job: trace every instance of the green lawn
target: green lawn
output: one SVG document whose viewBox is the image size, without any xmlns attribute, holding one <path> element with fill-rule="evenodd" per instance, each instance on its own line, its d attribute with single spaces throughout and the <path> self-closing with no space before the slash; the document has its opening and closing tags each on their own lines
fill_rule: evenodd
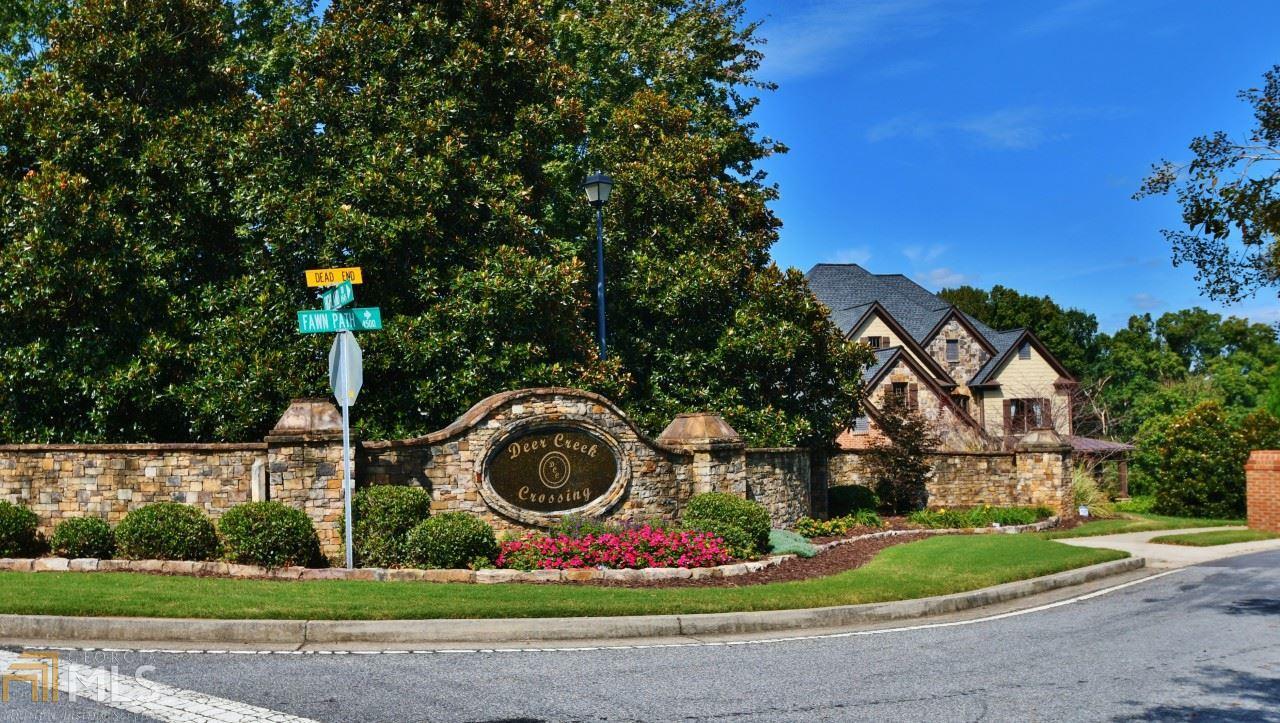
<svg viewBox="0 0 1280 723">
<path fill-rule="evenodd" d="M 318 619 L 404 619 L 593 616 L 702 613 L 816 607 L 918 598 L 970 590 L 1126 557 L 1122 552 L 1065 546 L 1027 535 L 940 536 L 889 548 L 864 567 L 827 578 L 735 588 L 626 589 L 563 585 L 484 585 L 341 581 L 268 581 L 156 576 L 126 573 L 0 573 L 0 613 L 109 616 Z"/>
<path fill-rule="evenodd" d="M 1150 540 L 1154 543 L 1202 547 L 1275 539 L 1280 538 L 1278 534 L 1257 530 L 1222 530 L 1197 533 L 1180 534 L 1159 536 Z"/>
<path fill-rule="evenodd" d="M 1243 520 L 1189 518 L 1164 516 L 1147 513 L 1123 513 L 1120 518 L 1090 521 L 1073 529 L 1038 533 L 1046 539 L 1060 539 L 1148 531 L 1184 529 L 1202 527 L 1236 526 L 1246 524 Z"/>
</svg>

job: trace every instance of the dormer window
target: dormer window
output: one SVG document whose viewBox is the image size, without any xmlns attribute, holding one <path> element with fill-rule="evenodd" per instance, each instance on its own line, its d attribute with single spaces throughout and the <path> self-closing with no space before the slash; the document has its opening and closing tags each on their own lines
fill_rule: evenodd
<svg viewBox="0 0 1280 723">
<path fill-rule="evenodd" d="M 1020 346 L 1018 352 L 1018 358 L 1021 360 L 1027 360 L 1031 359 L 1031 346 L 1029 342 L 1024 341 Z"/>
<path fill-rule="evenodd" d="M 947 339 L 946 344 L 945 357 L 947 362 L 959 362 L 959 339 Z"/>
</svg>

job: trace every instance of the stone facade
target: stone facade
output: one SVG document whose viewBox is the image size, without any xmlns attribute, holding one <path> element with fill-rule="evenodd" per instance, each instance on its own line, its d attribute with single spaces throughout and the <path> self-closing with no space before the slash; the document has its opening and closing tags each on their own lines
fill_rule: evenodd
<svg viewBox="0 0 1280 723">
<path fill-rule="evenodd" d="M 774 526 L 790 529 L 802 517 L 818 514 L 812 503 L 812 473 L 811 454 L 807 448 L 763 448 L 746 450 L 745 458 L 746 472 L 746 496 L 764 505 L 769 510 Z"/>
<path fill-rule="evenodd" d="M 1259 450 L 1252 453 L 1246 465 L 1246 497 L 1248 525 L 1251 529 L 1280 533 L 1280 451 Z"/>
<path fill-rule="evenodd" d="M 965 381 L 972 379 L 989 359 L 990 355 L 978 340 L 953 318 L 942 327 L 925 348 L 926 352 L 943 367 L 960 386 L 954 391 L 959 394 L 970 395 L 968 388 L 964 385 Z M 948 361 L 946 354 L 948 338 L 958 340 L 958 361 Z"/>
<path fill-rule="evenodd" d="M 932 508 L 969 507 L 983 505 L 1004 506 L 1045 505 L 1064 518 L 1076 515 L 1072 497 L 1071 450 L 1053 432 L 1042 430 L 1026 437 L 1014 452 L 940 452 L 930 456 L 933 472 L 927 484 L 928 506 Z M 846 450 L 834 453 L 826 460 L 824 472 L 828 486 L 870 485 L 865 450 Z"/>
<path fill-rule="evenodd" d="M 935 393 L 927 381 L 920 376 L 914 367 L 899 358 L 885 374 L 879 384 L 866 392 L 866 398 L 875 409 L 884 409 L 886 395 L 892 393 L 894 383 L 903 383 L 916 386 L 917 392 L 915 397 L 919 414 L 929 422 L 931 430 L 939 437 L 939 446 L 944 449 L 965 449 L 982 445 L 981 433 L 959 415 L 954 407 L 943 397 Z M 883 436 L 873 424 L 871 430 L 865 434 L 855 435 L 864 438 L 867 445 Z M 853 435 L 846 435 L 843 439 Z"/>
<path fill-rule="evenodd" d="M 267 444 L 134 444 L 108 445 L 0 445 L 0 498 L 29 508 L 39 516 L 40 531 L 48 536 L 57 523 L 69 517 L 89 516 L 102 518 L 114 526 L 128 511 L 153 502 L 174 501 L 195 505 L 215 519 L 230 507 L 252 499 L 252 476 L 255 469 L 262 470 L 267 457 Z"/>
</svg>

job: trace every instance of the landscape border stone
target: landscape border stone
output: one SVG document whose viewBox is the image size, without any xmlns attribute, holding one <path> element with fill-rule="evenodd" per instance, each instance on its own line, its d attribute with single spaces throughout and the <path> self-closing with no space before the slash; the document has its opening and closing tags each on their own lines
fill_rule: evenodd
<svg viewBox="0 0 1280 723">
<path fill-rule="evenodd" d="M 346 580 L 484 584 L 586 582 L 598 580 L 632 582 L 671 579 L 695 579 L 731 577 L 757 572 L 796 557 L 790 553 L 756 560 L 702 568 L 593 569 L 527 571 L 488 569 L 475 571 L 452 569 L 308 568 L 300 567 L 269 568 L 215 561 L 127 560 L 70 559 L 57 557 L 25 558 L 0 558 L 0 571 L 30 572 L 128 572 L 205 577 L 226 577 L 242 579 L 295 580 Z M 835 540 L 815 546 L 819 552 L 856 541 L 905 535 L 930 535 L 1015 533 L 1039 531 L 1055 526 L 1059 518 L 1053 517 L 1031 525 L 991 528 L 920 530 L 889 530 Z"/>
</svg>

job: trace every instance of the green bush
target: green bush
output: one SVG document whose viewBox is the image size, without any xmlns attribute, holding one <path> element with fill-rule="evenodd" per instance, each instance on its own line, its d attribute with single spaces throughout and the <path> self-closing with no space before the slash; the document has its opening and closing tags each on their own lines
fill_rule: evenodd
<svg viewBox="0 0 1280 723">
<path fill-rule="evenodd" d="M 1164 515 L 1231 519 L 1243 517 L 1245 513 L 1245 481 L 1244 466 L 1252 450 L 1280 447 L 1280 420 L 1261 409 L 1238 420 L 1230 419 L 1220 403 L 1212 401 L 1202 403 L 1176 419 L 1166 431 L 1156 450 L 1158 471 L 1153 480 L 1156 513 Z"/>
<path fill-rule="evenodd" d="M 860 485 L 844 485 L 832 487 L 828 490 L 828 511 L 830 518 L 842 517 L 862 511 L 876 511 L 879 506 L 879 500 L 874 491 L 868 487 Z"/>
<path fill-rule="evenodd" d="M 910 522 L 929 529 L 960 529 L 988 527 L 997 522 L 1002 526 L 1014 526 L 1031 524 L 1050 517 L 1054 514 L 1049 508 L 1041 506 L 1031 507 L 999 507 L 983 506 L 969 509 L 929 509 L 917 511 L 907 517 Z"/>
<path fill-rule="evenodd" d="M 724 541 L 726 550 L 733 558 L 740 560 L 746 560 L 758 557 L 762 551 L 757 546 L 757 541 L 754 536 L 735 524 L 718 520 L 702 519 L 687 520 L 687 529 L 713 535 Z"/>
<path fill-rule="evenodd" d="M 323 559 L 313 524 L 306 512 L 275 501 L 264 501 L 236 505 L 226 512 L 219 521 L 218 528 L 224 544 L 227 559 L 232 562 L 275 568 L 296 565 L 306 566 L 319 564 Z"/>
<path fill-rule="evenodd" d="M 37 555 L 43 545 L 37 530 L 38 516 L 29 509 L 4 501 L 0 501 L 0 557 L 27 557 Z"/>
<path fill-rule="evenodd" d="M 447 569 L 457 569 L 477 566 L 482 562 L 488 563 L 497 558 L 498 544 L 493 530 L 488 523 L 475 516 L 465 512 L 446 512 L 423 521 L 413 528 L 407 536 L 406 551 L 409 562 L 417 567 Z"/>
<path fill-rule="evenodd" d="M 418 487 L 391 485 L 375 485 L 357 491 L 353 498 L 353 542 L 356 565 L 364 567 L 394 567 L 409 564 L 405 546 L 409 532 L 430 516 L 430 494 Z M 340 518 L 340 530 L 344 523 Z"/>
<path fill-rule="evenodd" d="M 796 532 L 807 538 L 832 537 L 843 536 L 851 530 L 858 527 L 880 528 L 884 524 L 876 512 L 864 509 L 849 515 L 822 520 L 806 517 L 801 518 L 796 525 Z"/>
<path fill-rule="evenodd" d="M 682 521 L 687 527 L 694 527 L 696 522 L 705 521 L 723 522 L 739 527 L 751 536 L 753 549 L 759 554 L 767 551 L 771 522 L 768 511 L 761 504 L 725 493 L 713 493 L 695 495 L 689 502 L 683 514 Z"/>
<path fill-rule="evenodd" d="M 175 502 L 160 502 L 143 506 L 128 513 L 117 527 L 115 533 L 120 556 L 126 559 L 146 559 L 202 561 L 216 558 L 219 552 L 218 538 L 213 524 L 198 508 Z"/>
<path fill-rule="evenodd" d="M 813 557 L 817 552 L 817 548 L 799 534 L 787 530 L 773 529 L 770 533 L 770 549 L 773 554 L 792 554 L 806 558 Z"/>
<path fill-rule="evenodd" d="M 69 558 L 86 558 L 109 559 L 113 556 L 116 547 L 115 536 L 107 522 L 99 518 L 91 517 L 67 518 L 56 525 L 51 540 L 52 549 L 56 555 Z"/>
</svg>

